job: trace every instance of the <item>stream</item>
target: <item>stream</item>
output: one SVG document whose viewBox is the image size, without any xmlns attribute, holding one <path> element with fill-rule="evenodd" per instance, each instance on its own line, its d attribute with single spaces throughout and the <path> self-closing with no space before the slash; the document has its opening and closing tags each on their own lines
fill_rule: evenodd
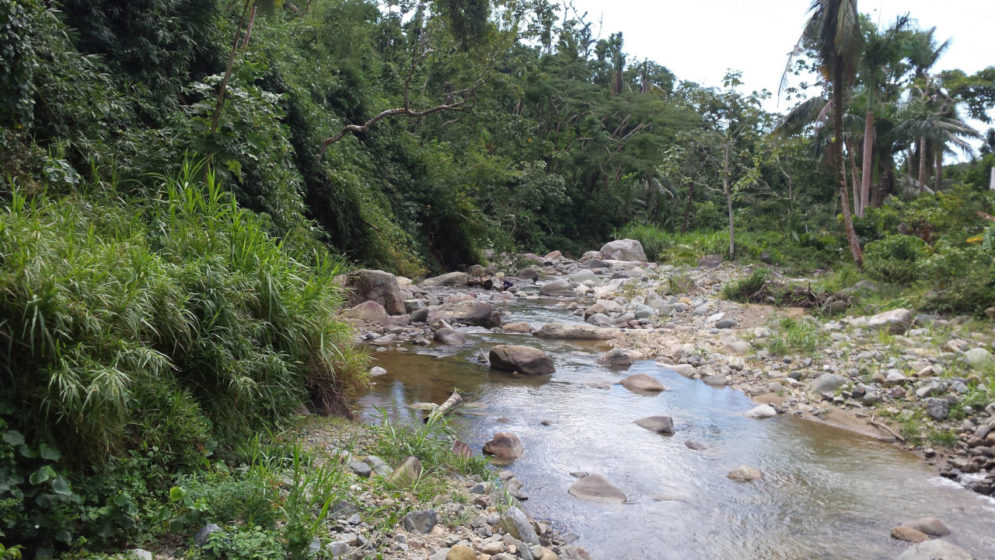
<svg viewBox="0 0 995 560">
<path fill-rule="evenodd" d="M 534 518 L 551 521 L 559 531 L 580 534 L 579 543 L 598 560 L 650 558 L 777 559 L 895 558 L 910 544 L 890 538 L 890 529 L 904 521 L 930 516 L 941 518 L 953 531 L 947 539 L 973 553 L 978 559 L 995 558 L 995 500 L 970 492 L 942 478 L 918 458 L 891 445 L 787 415 L 764 420 L 748 419 L 741 414 L 755 406 L 745 394 L 730 388 L 714 388 L 649 361 L 635 362 L 628 371 L 606 369 L 595 362 L 601 346 L 466 328 L 466 344 L 457 348 L 437 346 L 376 353 L 376 362 L 389 372 L 355 403 L 365 421 L 377 422 L 383 410 L 394 421 L 419 422 L 422 414 L 408 407 L 414 402 L 443 402 L 456 387 L 467 401 L 482 405 L 450 420 L 459 437 L 477 452 L 497 432 L 513 432 L 522 440 L 526 454 L 509 466 L 530 496 L 523 506 Z M 526 379 L 490 369 L 476 358 L 495 344 L 522 344 L 541 348 L 553 358 L 557 369 L 554 375 Z M 506 322 L 525 321 L 536 327 L 546 322 L 578 322 L 556 299 L 521 298 L 507 304 Z M 620 505 L 585 502 L 567 494 L 577 471 L 599 474 L 626 493 L 628 502 Z M 644 372 L 660 379 L 669 390 L 652 397 L 634 393 L 614 384 L 629 373 Z M 675 436 L 663 436 L 636 426 L 635 419 L 663 414 L 674 418 Z M 725 474 L 743 464 L 765 472 L 764 480 L 746 484 L 730 481 Z M 684 444 L 688 439 L 708 446 L 697 452 Z"/>
</svg>

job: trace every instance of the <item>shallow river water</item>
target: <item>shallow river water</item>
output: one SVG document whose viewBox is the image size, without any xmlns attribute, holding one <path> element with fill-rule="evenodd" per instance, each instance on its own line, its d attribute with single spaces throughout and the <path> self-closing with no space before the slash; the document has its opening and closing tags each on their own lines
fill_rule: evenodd
<svg viewBox="0 0 995 560">
<path fill-rule="evenodd" d="M 788 416 L 756 421 L 741 414 L 754 406 L 743 393 L 729 388 L 716 389 L 648 361 L 635 363 L 628 372 L 605 369 L 595 362 L 599 347 L 470 329 L 464 347 L 378 353 L 375 360 L 388 371 L 357 404 L 367 421 L 375 421 L 383 410 L 396 421 L 418 421 L 420 414 L 407 406 L 415 402 L 442 402 L 457 387 L 466 401 L 482 403 L 477 414 L 456 416 L 451 422 L 461 439 L 477 452 L 496 431 L 512 431 L 522 440 L 526 454 L 510 466 L 531 498 L 523 504 L 533 517 L 551 521 L 557 529 L 581 535 L 579 543 L 597 559 L 893 559 L 909 545 L 890 538 L 890 529 L 904 520 L 928 516 L 941 517 L 954 532 L 948 539 L 983 559 L 995 558 L 995 501 L 965 490 L 937 476 L 933 468 L 889 444 Z M 494 344 L 527 344 L 544 349 L 554 358 L 556 374 L 539 378 L 517 378 L 482 366 L 474 358 Z M 621 506 L 584 502 L 567 494 L 576 470 L 602 475 L 626 494 L 629 501 Z M 546 321 L 574 322 L 567 312 L 554 308 L 555 300 L 513 303 L 506 321 L 526 320 L 536 326 Z M 588 384 L 614 383 L 628 373 L 645 372 L 660 379 L 669 390 L 653 397 L 635 394 L 616 384 L 602 390 Z M 637 426 L 633 421 L 654 414 L 674 417 L 676 435 L 662 436 Z M 727 472 L 745 463 L 766 473 L 762 481 L 743 484 L 726 479 Z M 690 439 L 709 448 L 696 452 L 684 444 Z"/>
</svg>

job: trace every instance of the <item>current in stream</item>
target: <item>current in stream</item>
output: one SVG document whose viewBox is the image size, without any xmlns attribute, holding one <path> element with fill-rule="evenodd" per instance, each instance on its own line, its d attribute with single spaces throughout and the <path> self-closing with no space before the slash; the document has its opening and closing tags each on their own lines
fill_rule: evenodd
<svg viewBox="0 0 995 560">
<path fill-rule="evenodd" d="M 628 371 L 608 370 L 596 364 L 597 347 L 468 328 L 466 345 L 378 353 L 375 361 L 389 371 L 357 403 L 365 420 L 376 421 L 383 409 L 395 421 L 419 422 L 422 414 L 408 407 L 414 402 L 443 402 L 456 387 L 468 402 L 482 403 L 476 414 L 455 416 L 451 422 L 459 437 L 477 452 L 497 432 L 513 432 L 522 440 L 526 454 L 510 466 L 530 497 L 523 505 L 534 518 L 551 521 L 559 531 L 580 534 L 578 543 L 599 560 L 660 559 L 893 559 L 910 545 L 890 538 L 892 526 L 927 515 L 941 518 L 954 532 L 947 539 L 973 553 L 980 560 L 995 558 L 995 500 L 970 492 L 938 476 L 930 465 L 886 443 L 786 415 L 764 420 L 748 419 L 741 414 L 754 406 L 745 394 L 729 388 L 714 388 L 648 361 L 635 363 Z M 523 344 L 541 348 L 552 356 L 557 369 L 554 375 L 524 379 L 490 369 L 475 358 L 495 344 Z M 610 505 L 582 501 L 566 493 L 578 471 L 601 475 L 628 495 L 626 504 Z M 576 322 L 567 311 L 555 308 L 556 300 L 519 300 L 510 305 L 507 321 L 526 321 L 537 327 L 545 322 Z M 660 379 L 669 390 L 653 397 L 634 393 L 615 383 L 627 374 L 645 372 Z M 675 436 L 662 436 L 635 425 L 635 419 L 663 414 L 674 418 Z M 765 472 L 765 479 L 751 483 L 732 482 L 725 474 L 744 463 Z M 706 450 L 693 450 L 684 445 L 688 439 L 707 445 Z"/>
</svg>

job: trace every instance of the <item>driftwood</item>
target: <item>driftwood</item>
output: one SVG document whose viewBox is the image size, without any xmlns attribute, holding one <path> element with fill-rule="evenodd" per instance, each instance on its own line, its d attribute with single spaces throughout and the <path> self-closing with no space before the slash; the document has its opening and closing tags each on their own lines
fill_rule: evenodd
<svg viewBox="0 0 995 560">
<path fill-rule="evenodd" d="M 868 421 L 871 425 L 877 428 L 887 432 L 900 442 L 905 443 L 906 439 L 897 433 L 885 424 L 875 421 L 873 417 Z"/>
<path fill-rule="evenodd" d="M 455 389 L 451 396 L 431 413 L 426 420 L 426 423 L 433 423 L 454 410 L 462 404 L 463 399 Z"/>
</svg>

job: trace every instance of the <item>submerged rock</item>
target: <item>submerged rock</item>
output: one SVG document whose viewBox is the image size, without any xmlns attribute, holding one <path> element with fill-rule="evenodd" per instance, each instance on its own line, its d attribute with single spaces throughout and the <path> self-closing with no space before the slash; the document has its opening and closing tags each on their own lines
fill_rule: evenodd
<svg viewBox="0 0 995 560">
<path fill-rule="evenodd" d="M 592 474 L 582 478 L 568 489 L 568 493 L 578 498 L 591 501 L 603 503 L 624 503 L 627 499 L 625 494 L 620 490 L 612 485 L 605 479 L 601 476 L 596 474 Z"/>
<path fill-rule="evenodd" d="M 657 379 L 644 373 L 638 373 L 627 377 L 619 383 L 627 389 L 637 392 L 660 392 L 666 390 L 665 386 Z"/>
<path fill-rule="evenodd" d="M 971 554 L 959 547 L 943 540 L 929 540 L 924 542 L 916 544 L 906 550 L 896 558 L 898 560 L 975 560 Z"/>
<path fill-rule="evenodd" d="M 483 449 L 483 453 L 495 456 L 499 460 L 505 462 L 510 462 L 521 457 L 524 452 L 523 446 L 519 438 L 514 433 L 502 433 L 498 432 L 491 440 L 484 444 Z"/>
<path fill-rule="evenodd" d="M 895 539 L 913 543 L 918 543 L 926 541 L 929 537 L 925 534 L 915 529 L 904 526 L 897 526 L 892 529 L 891 533 L 891 537 Z"/>
<path fill-rule="evenodd" d="M 491 367 L 507 371 L 517 371 L 527 375 L 544 375 L 554 373 L 555 367 L 551 358 L 543 351 L 532 347 L 517 345 L 502 345 L 493 347 L 490 351 L 489 356 Z"/>
<path fill-rule="evenodd" d="M 632 358 L 628 352 L 622 349 L 616 348 L 600 355 L 597 359 L 598 363 L 610 368 L 628 368 L 632 363 Z"/>
<path fill-rule="evenodd" d="M 933 537 L 941 537 L 949 535 L 951 531 L 943 521 L 935 517 L 926 517 L 903 523 L 902 526 L 911 528 Z"/>
<path fill-rule="evenodd" d="M 727 478 L 737 482 L 749 482 L 759 480 L 764 477 L 763 473 L 751 467 L 743 465 L 727 474 Z"/>
<path fill-rule="evenodd" d="M 668 416 L 651 416 L 636 420 L 635 423 L 641 427 L 654 432 L 667 435 L 674 435 L 674 426 L 673 419 Z"/>
<path fill-rule="evenodd" d="M 777 411 L 770 404 L 761 404 L 744 413 L 746 417 L 758 419 L 770 418 L 777 415 Z"/>
</svg>

